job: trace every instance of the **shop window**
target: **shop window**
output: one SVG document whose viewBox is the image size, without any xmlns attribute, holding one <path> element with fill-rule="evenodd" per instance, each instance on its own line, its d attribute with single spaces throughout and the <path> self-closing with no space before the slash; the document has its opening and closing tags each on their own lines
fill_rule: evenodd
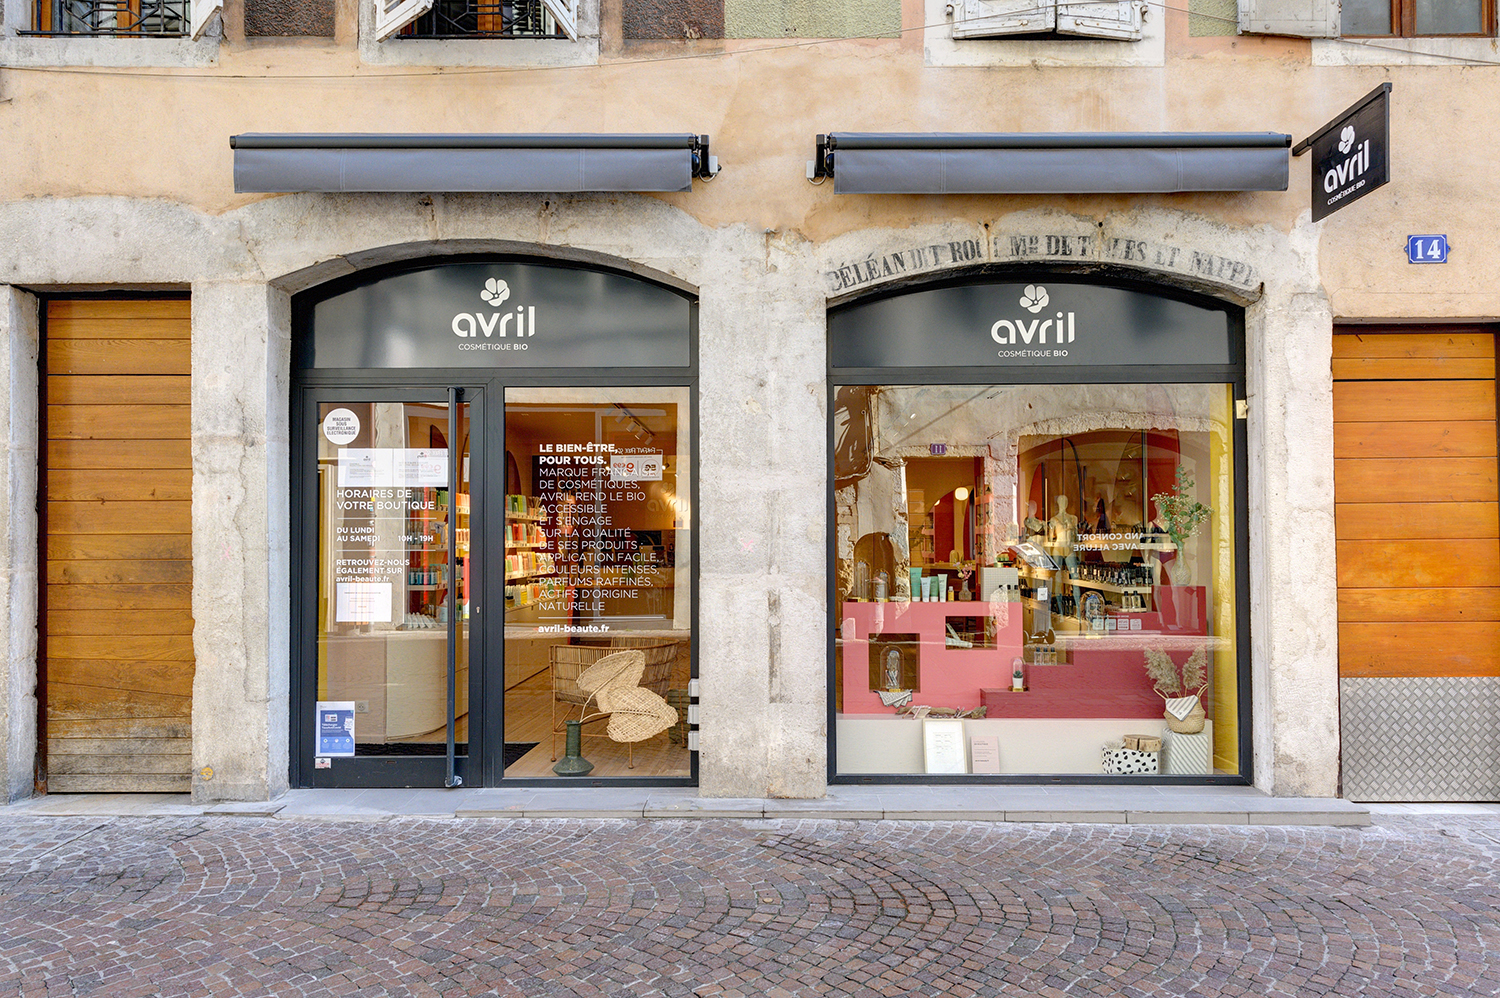
<svg viewBox="0 0 1500 998">
<path fill-rule="evenodd" d="M 1433 36 L 1479 36 L 1492 34 L 1494 22 L 1494 0 L 1343 0 L 1341 7 L 1341 34 L 1348 36 L 1385 36 L 1408 37 Z"/>
<path fill-rule="evenodd" d="M 833 509 L 829 693 L 835 780 L 1011 778 L 1136 779 L 1244 783 L 1248 754 L 1244 483 L 1243 326 L 1238 310 L 1210 299 L 1070 276 L 1027 273 L 1008 279 L 969 277 L 852 302 L 829 313 Z"/>
<path fill-rule="evenodd" d="M 688 394 L 686 388 L 512 388 L 505 395 L 506 504 L 505 509 L 505 742 L 538 747 L 506 762 L 505 777 L 551 777 L 567 749 L 568 721 L 578 722 L 579 751 L 594 777 L 685 777 L 690 774 L 689 717 L 692 585 L 690 530 Z"/>
<path fill-rule="evenodd" d="M 376 7 L 376 33 L 379 40 L 391 38 L 452 39 L 490 38 L 501 39 L 578 39 L 579 0 L 389 0 L 374 0 Z"/>
<path fill-rule="evenodd" d="M 1231 387 L 1224 384 L 885 386 L 868 389 L 872 461 L 836 493 L 836 536 L 890 536 L 894 555 L 883 559 L 873 544 L 836 551 L 836 762 L 839 774 L 980 773 L 984 759 L 1010 775 L 1109 773 L 1128 737 L 1167 744 L 1146 753 L 1170 775 L 1237 775 L 1239 733 L 1233 408 Z M 963 768 L 932 769 L 920 722 L 934 717 L 963 720 Z M 1185 715 L 1176 724 L 1166 720 L 1169 707 Z"/>
<path fill-rule="evenodd" d="M 1065 0 L 961 0 L 950 7 L 953 12 L 953 37 L 957 39 L 978 39 L 1017 36 L 1056 36 L 1135 41 L 1142 37 L 1142 24 L 1145 4 L 1137 0 L 1104 0 L 1100 2 L 1072 2 Z"/>
<path fill-rule="evenodd" d="M 211 17 L 222 9 L 222 0 L 35 0 L 32 29 L 21 34 L 64 36 L 161 37 L 190 37 L 196 40 L 204 33 Z"/>
</svg>

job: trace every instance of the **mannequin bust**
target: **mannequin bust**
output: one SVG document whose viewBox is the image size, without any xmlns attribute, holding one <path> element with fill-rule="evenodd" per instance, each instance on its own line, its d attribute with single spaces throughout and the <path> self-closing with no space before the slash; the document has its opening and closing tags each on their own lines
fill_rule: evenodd
<svg viewBox="0 0 1500 998">
<path fill-rule="evenodd" d="M 1077 517 L 1068 512 L 1069 498 L 1065 495 L 1059 495 L 1056 499 L 1057 510 L 1050 521 L 1052 543 L 1061 546 L 1063 555 L 1071 552 L 1078 525 Z"/>
<path fill-rule="evenodd" d="M 1036 516 L 1038 504 L 1034 501 L 1028 501 L 1028 513 L 1024 523 L 1024 535 L 1027 540 L 1043 537 L 1047 534 L 1047 525 Z"/>
</svg>

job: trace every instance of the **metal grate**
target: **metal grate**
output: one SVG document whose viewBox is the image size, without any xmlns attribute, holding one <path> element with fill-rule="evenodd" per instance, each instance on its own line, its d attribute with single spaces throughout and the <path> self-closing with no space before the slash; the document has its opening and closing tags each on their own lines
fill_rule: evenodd
<svg viewBox="0 0 1500 998">
<path fill-rule="evenodd" d="M 566 38 L 565 34 L 540 0 L 437 0 L 432 10 L 415 21 L 397 36 L 403 38 L 444 39 L 453 38 Z"/>
<path fill-rule="evenodd" d="M 21 34 L 52 35 L 143 36 L 177 37 L 187 34 L 190 11 L 190 0 L 36 0 L 34 22 L 36 27 Z"/>
</svg>

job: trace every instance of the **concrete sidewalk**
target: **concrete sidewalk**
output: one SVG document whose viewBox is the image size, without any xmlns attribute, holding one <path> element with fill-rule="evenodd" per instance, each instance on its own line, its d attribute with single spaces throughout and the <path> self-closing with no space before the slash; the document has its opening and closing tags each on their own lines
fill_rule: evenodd
<svg viewBox="0 0 1500 998">
<path fill-rule="evenodd" d="M 832 786 L 824 799 L 733 799 L 700 797 L 696 788 L 621 787 L 440 789 L 294 790 L 270 802 L 195 805 L 186 795 L 117 794 L 87 795 L 48 795 L 11 804 L 0 813 L 66 816 L 242 816 L 344 821 L 378 821 L 401 817 L 473 817 L 677 819 L 690 818 L 886 820 L 1154 824 L 1291 825 L 1362 826 L 1370 824 L 1370 807 L 1339 799 L 1274 797 L 1250 787 L 1108 786 L 971 786 Z"/>
</svg>

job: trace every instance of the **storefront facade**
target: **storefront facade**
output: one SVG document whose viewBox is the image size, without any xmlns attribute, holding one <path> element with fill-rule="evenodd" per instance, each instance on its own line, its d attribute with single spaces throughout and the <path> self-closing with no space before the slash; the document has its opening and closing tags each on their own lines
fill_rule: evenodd
<svg viewBox="0 0 1500 998">
<path fill-rule="evenodd" d="M 1137 37 L 934 37 L 929 27 L 889 36 L 748 49 L 731 38 L 648 39 L 619 14 L 587 9 L 577 25 L 585 40 L 381 41 L 341 12 L 328 36 L 249 35 L 233 10 L 216 57 L 173 83 L 120 78 L 225 124 L 212 146 L 174 122 L 144 121 L 105 175 L 66 151 L 102 127 L 80 74 L 7 73 L 2 80 L 19 130 L 50 171 L 14 153 L 0 197 L 6 456 L 5 792 L 189 789 L 201 801 L 274 798 L 291 787 L 619 782 L 695 785 L 707 797 L 819 797 L 840 782 L 1247 783 L 1279 796 L 1395 793 L 1386 747 L 1426 697 L 1473 708 L 1463 729 L 1487 746 L 1496 670 L 1493 317 L 1499 316 L 1480 181 L 1414 138 L 1488 114 L 1487 84 L 1404 64 L 1377 72 L 1331 61 L 1328 42 L 1202 32 L 1185 14 L 1148 15 Z M 1228 188 L 1103 192 L 1082 182 L 1032 193 L 857 192 L 855 167 L 820 173 L 829 125 L 923 134 L 1213 136 L 1214 150 L 1259 129 L 1301 138 L 1385 78 L 1394 78 L 1392 183 L 1314 223 L 1307 212 L 1312 179 L 1282 144 L 1256 132 L 1252 168 Z M 591 81 L 606 102 L 684 90 L 701 95 L 702 122 L 639 111 L 628 128 L 692 128 L 693 171 L 647 192 L 532 162 L 532 187 L 472 190 L 490 174 L 496 133 L 565 132 L 599 150 L 606 119 L 584 100 L 559 105 L 558 77 Z M 412 132 L 468 149 L 466 167 L 437 159 L 432 187 L 236 194 L 231 135 L 358 132 L 378 151 L 409 150 Z M 1360 434 L 1389 404 L 1343 384 L 1396 380 L 1377 361 L 1412 356 L 1401 333 L 1411 323 L 1463 340 L 1429 368 L 1468 426 L 1462 454 L 1419 435 L 1377 455 L 1367 441 L 1406 438 L 1382 425 Z M 379 101 L 306 103 L 303 80 L 397 53 L 472 67 L 528 46 L 508 72 L 382 76 Z M 1378 546 L 1434 537 L 1420 523 L 1387 527 L 1350 516 L 1410 502 L 1468 503 L 1426 511 L 1474 556 L 1414 580 L 1382 564 Z M 1176 675 L 1175 700 L 1200 691 L 1201 731 L 1167 733 L 1156 773 L 1118 771 L 1125 736 L 1163 737 L 1165 704 L 1149 667 Z M 600 657 L 640 651 L 641 672 L 611 706 L 557 697 L 560 665 L 577 678 Z M 1340 463 L 1453 459 L 1454 488 L 1414 498 L 1356 482 L 1391 480 L 1391 466 Z M 1393 249 L 1411 232 L 1446 232 L 1455 252 L 1446 265 L 1417 267 Z M 594 713 L 579 753 L 595 768 L 583 778 L 553 774 L 566 757 L 566 720 Z M 1447 634 L 1442 668 L 1367 653 Z M 613 714 L 676 719 L 638 738 L 609 736 Z M 1345 347 L 1382 322 L 1395 352 L 1369 358 Z M 86 109 L 63 126 L 38 109 L 46 97 Z M 1433 793 L 1485 796 L 1487 770 Z M 461 108 L 504 106 L 504 121 L 476 124 Z M 266 58 L 285 79 L 235 82 Z M 1075 178 L 1118 170 L 1080 152 Z"/>
</svg>

